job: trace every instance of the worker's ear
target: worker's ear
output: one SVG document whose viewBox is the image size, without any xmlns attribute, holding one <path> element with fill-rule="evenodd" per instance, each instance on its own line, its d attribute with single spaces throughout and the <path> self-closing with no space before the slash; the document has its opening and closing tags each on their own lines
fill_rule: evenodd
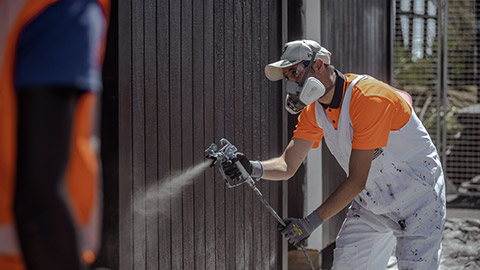
<svg viewBox="0 0 480 270">
<path fill-rule="evenodd" d="M 324 67 L 323 62 L 321 59 L 316 59 L 313 65 L 314 70 L 320 72 L 320 73 L 323 72 Z"/>
</svg>

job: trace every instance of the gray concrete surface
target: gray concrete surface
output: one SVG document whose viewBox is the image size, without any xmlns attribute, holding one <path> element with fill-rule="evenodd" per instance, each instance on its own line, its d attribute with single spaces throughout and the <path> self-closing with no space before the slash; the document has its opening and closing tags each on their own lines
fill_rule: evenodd
<svg viewBox="0 0 480 270">
<path fill-rule="evenodd" d="M 471 209 L 453 208 L 447 208 L 447 218 L 469 218 L 480 219 L 480 209 Z"/>
</svg>

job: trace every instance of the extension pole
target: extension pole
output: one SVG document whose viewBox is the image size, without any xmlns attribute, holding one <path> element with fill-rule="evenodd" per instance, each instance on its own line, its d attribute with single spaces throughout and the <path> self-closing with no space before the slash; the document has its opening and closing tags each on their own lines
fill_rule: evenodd
<svg viewBox="0 0 480 270">
<path fill-rule="evenodd" d="M 271 206 L 266 200 L 258 188 L 256 187 L 255 182 L 241 164 L 240 161 L 236 161 L 235 163 L 239 169 L 242 175 L 246 180 L 248 184 L 253 190 L 257 196 L 264 205 L 268 210 L 283 227 L 286 227 L 287 225 L 284 221 Z M 299 248 L 301 248 L 307 259 L 312 270 L 315 270 L 313 263 L 308 253 L 303 245 L 300 245 Z"/>
</svg>

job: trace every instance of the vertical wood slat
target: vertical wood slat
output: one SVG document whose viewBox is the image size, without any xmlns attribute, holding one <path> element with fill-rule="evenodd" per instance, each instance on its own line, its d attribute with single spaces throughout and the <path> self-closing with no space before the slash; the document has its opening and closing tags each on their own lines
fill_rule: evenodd
<svg viewBox="0 0 480 270">
<path fill-rule="evenodd" d="M 283 107 L 280 105 L 283 104 L 281 86 L 279 82 L 274 83 L 270 82 L 269 85 L 269 100 L 271 105 L 269 109 L 269 130 L 270 134 L 269 139 L 269 156 L 279 156 L 281 153 L 281 149 L 284 147 L 281 143 L 282 136 L 281 132 L 276 132 L 277 128 L 282 126 L 282 115 Z M 270 17 L 268 26 L 269 30 L 269 43 L 279 44 L 276 46 L 269 46 L 268 51 L 269 59 L 279 59 L 281 53 L 278 47 L 284 46 L 281 43 L 281 28 L 279 24 L 281 15 L 280 10 L 277 5 L 281 6 L 278 1 L 270 1 L 269 3 Z M 276 229 L 278 221 L 269 214 L 269 237 L 270 241 L 269 266 L 272 269 L 281 269 L 281 248 L 282 244 L 280 234 Z M 277 181 L 269 182 L 270 188 L 270 192 L 269 201 L 277 213 L 281 213 L 281 192 L 282 184 Z"/>
<path fill-rule="evenodd" d="M 204 145 L 206 147 L 215 141 L 215 124 L 214 120 L 215 114 L 215 95 L 214 83 L 216 79 L 214 75 L 215 65 L 215 57 L 214 18 L 214 0 L 205 0 L 203 9 L 204 11 L 204 60 L 203 64 L 204 76 L 204 132 L 205 138 Z M 215 213 L 215 170 L 207 170 L 205 173 L 205 245 L 205 259 L 206 269 L 216 269 L 216 248 Z"/>
<path fill-rule="evenodd" d="M 145 201 L 136 199 L 146 195 L 145 178 L 145 132 L 133 132 L 132 140 L 133 156 L 133 182 L 133 205 L 134 209 L 133 214 L 133 231 L 134 235 L 133 248 L 133 257 L 135 268 L 140 269 L 145 269 L 146 241 L 145 229 L 146 227 L 145 217 L 137 212 L 134 208 L 145 209 Z M 132 54 L 132 86 L 135 91 L 132 91 L 132 108 L 133 130 L 145 130 L 145 84 L 144 49 L 144 26 L 143 15 L 144 9 L 143 2 L 134 1 L 132 7 L 132 45 L 133 49 Z"/>
<path fill-rule="evenodd" d="M 214 5 L 214 30 L 214 43 L 215 53 L 214 57 L 215 61 L 214 66 L 215 88 L 215 125 L 214 127 L 216 140 L 225 136 L 225 117 L 224 113 L 225 107 L 224 86 L 225 82 L 225 77 L 222 70 L 226 68 L 224 58 L 225 53 L 224 44 L 224 0 L 215 0 Z M 215 238 L 216 242 L 215 249 L 215 264 L 217 269 L 226 269 L 226 255 L 225 248 L 226 244 L 225 233 L 225 188 L 219 175 L 215 173 Z"/>
<path fill-rule="evenodd" d="M 124 56 L 119 58 L 119 128 L 119 223 L 119 266 L 123 269 L 129 269 L 133 268 L 132 252 L 133 247 L 131 208 L 132 196 L 131 191 L 132 157 L 131 140 L 132 142 L 131 95 L 131 42 L 123 42 L 119 41 L 119 55 Z M 125 18 L 119 21 L 119 40 L 131 40 L 132 31 L 131 26 L 131 2 L 123 0 L 119 2 L 119 18 Z"/>
<path fill-rule="evenodd" d="M 244 93 L 245 90 L 243 86 L 244 77 L 243 62 L 244 57 L 243 52 L 243 1 L 233 1 L 233 51 L 236 52 L 233 58 L 234 62 L 232 69 L 234 76 L 232 83 L 234 91 L 234 137 L 234 144 L 240 149 L 245 149 L 244 144 L 244 135 L 245 131 L 244 126 L 244 111 L 243 107 Z M 245 248 L 244 234 L 245 230 L 244 221 L 244 197 L 245 187 L 234 188 L 234 200 L 233 202 L 234 210 L 231 214 L 234 221 L 235 237 L 234 256 L 236 269 L 245 269 Z"/>
<path fill-rule="evenodd" d="M 158 147 L 157 151 L 158 155 L 158 166 L 159 186 L 164 189 L 169 188 L 165 186 L 169 174 L 171 166 L 170 152 L 171 154 L 170 131 L 165 127 L 170 127 L 170 104 L 169 100 L 170 94 L 170 62 L 169 25 L 169 0 L 163 0 L 157 4 L 157 39 L 157 82 L 158 93 L 156 98 L 158 119 L 157 127 Z M 170 198 L 166 199 L 162 199 L 158 206 L 161 211 L 159 218 L 159 248 L 159 269 L 172 269 L 172 246 L 170 237 L 167 237 L 171 234 L 170 213 L 171 205 Z"/>
<path fill-rule="evenodd" d="M 158 131 L 157 120 L 157 67 L 156 24 L 156 2 L 153 0 L 144 1 L 144 21 L 145 35 L 144 39 L 145 45 L 144 55 L 145 73 L 145 151 L 145 166 L 146 188 L 147 196 L 158 190 L 158 156 L 157 135 Z M 146 226 L 145 230 L 146 244 L 146 256 L 145 260 L 146 269 L 159 269 L 159 231 L 158 222 L 159 214 L 157 212 L 146 215 Z M 145 210 L 150 212 L 152 208 L 158 207 L 158 198 L 146 201 Z"/>
<path fill-rule="evenodd" d="M 262 158 L 261 153 L 261 126 L 262 122 L 260 117 L 261 115 L 261 93 L 263 89 L 258 82 L 260 82 L 262 75 L 263 77 L 261 63 L 263 63 L 260 58 L 261 38 L 260 23 L 258 23 L 259 18 L 261 18 L 260 13 L 261 8 L 260 5 L 262 1 L 253 1 L 252 10 L 252 18 L 254 18 L 252 30 L 252 48 L 254 48 L 252 55 L 253 59 L 252 68 L 252 81 L 254 82 L 252 88 L 252 116 L 253 120 L 252 129 L 252 134 L 253 158 L 259 160 Z M 253 229 L 252 227 L 253 238 L 255 243 L 253 247 L 253 265 L 259 269 L 261 265 L 262 255 L 261 241 L 262 237 L 261 230 L 261 203 L 254 194 L 252 197 L 253 203 L 252 202 L 253 214 Z"/>
<path fill-rule="evenodd" d="M 262 130 L 260 139 L 261 141 L 261 156 L 263 160 L 269 158 L 269 134 L 268 125 L 270 101 L 268 100 L 269 96 L 269 83 L 263 74 L 260 78 L 261 92 L 261 130 Z M 260 43 L 262 50 L 260 55 L 261 63 L 268 63 L 270 59 L 268 54 L 269 38 L 269 29 L 268 29 L 270 17 L 269 6 L 269 1 L 261 1 L 260 22 L 260 31 L 261 43 Z M 269 233 L 270 230 L 269 225 L 269 219 L 271 218 L 265 208 L 260 203 L 261 227 L 261 243 L 260 241 L 262 256 L 261 263 L 262 269 L 269 269 L 270 240 Z M 261 190 L 267 201 L 269 197 L 269 190 L 270 186 L 268 182 L 262 181 Z"/>
<path fill-rule="evenodd" d="M 193 67 L 193 113 L 193 154 L 194 164 L 198 164 L 202 162 L 204 158 L 204 150 L 205 146 L 204 137 L 205 133 L 204 131 L 205 105 L 204 98 L 205 94 L 204 71 L 204 54 L 203 11 L 203 3 L 200 1 L 194 1 L 192 6 L 193 12 L 192 19 L 193 29 L 192 65 Z M 205 217 L 206 213 L 205 208 L 205 177 L 202 175 L 195 178 L 193 186 L 194 190 L 194 234 L 193 232 L 195 246 L 194 253 L 194 269 L 206 269 L 205 230 Z"/>
<path fill-rule="evenodd" d="M 181 143 L 182 169 L 184 170 L 193 166 L 193 94 L 192 90 L 193 84 L 192 51 L 193 53 L 192 22 L 192 0 L 182 0 L 180 12 L 181 18 L 181 43 L 180 41 L 181 48 L 180 63 L 177 62 L 181 67 L 179 75 L 176 80 L 181 86 Z M 188 185 L 183 187 L 182 194 L 182 208 L 183 217 L 181 223 L 176 226 L 183 226 L 183 269 L 194 269 L 194 253 L 195 249 L 194 242 L 194 227 L 193 198 L 193 185 Z"/>
<path fill-rule="evenodd" d="M 252 148 L 253 144 L 252 137 L 253 118 L 252 111 L 252 98 L 253 94 L 252 89 L 253 82 L 252 73 L 253 68 L 252 63 L 252 34 L 252 5 L 251 0 L 247 0 L 243 2 L 243 24 L 242 22 L 243 40 L 239 41 L 243 43 L 243 55 L 244 63 L 242 72 L 244 76 L 243 81 L 244 97 L 242 103 L 244 114 L 243 118 L 245 131 L 244 136 L 243 148 L 245 153 L 250 159 L 254 159 Z M 253 258 L 253 249 L 251 248 L 254 244 L 255 239 L 253 236 L 253 228 L 256 224 L 253 223 L 253 198 L 253 192 L 248 187 L 244 187 L 244 201 L 243 205 L 244 209 L 244 225 L 242 235 L 244 238 L 244 244 L 242 248 L 244 249 L 244 269 L 254 269 Z"/>
<path fill-rule="evenodd" d="M 181 59 L 182 55 L 181 46 L 181 8 L 180 1 L 174 0 L 170 0 L 170 33 L 169 37 L 170 45 L 170 52 L 169 57 L 171 60 L 169 64 L 170 74 L 170 126 L 169 128 L 171 149 L 170 154 L 171 166 L 170 170 L 171 174 L 181 171 L 182 165 L 182 91 L 180 77 L 182 73 Z M 183 219 L 182 191 L 181 193 L 171 197 L 171 212 L 170 214 L 171 228 L 170 236 L 171 240 L 171 245 L 172 269 L 183 269 L 183 238 L 182 217 Z"/>
<path fill-rule="evenodd" d="M 224 72 L 225 79 L 224 84 L 224 98 L 225 106 L 224 110 L 225 116 L 225 128 L 224 133 L 226 138 L 234 141 L 235 135 L 235 91 L 237 91 L 234 83 L 235 75 L 234 71 L 235 67 L 235 53 L 236 55 L 234 44 L 234 4 L 235 0 L 225 0 L 224 19 L 224 27 L 225 68 L 223 72 Z M 236 191 L 232 189 L 225 189 L 225 203 L 224 207 L 225 211 L 225 227 L 226 239 L 225 243 L 226 265 L 226 269 L 235 269 L 236 238 L 235 237 L 235 198 Z"/>
</svg>

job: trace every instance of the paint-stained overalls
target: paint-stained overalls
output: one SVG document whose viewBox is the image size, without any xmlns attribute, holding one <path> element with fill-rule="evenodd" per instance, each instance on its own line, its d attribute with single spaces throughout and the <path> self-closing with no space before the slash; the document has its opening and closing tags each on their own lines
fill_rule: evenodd
<svg viewBox="0 0 480 270">
<path fill-rule="evenodd" d="M 442 234 L 446 211 L 443 171 L 437 151 L 429 135 L 413 111 L 410 119 L 400 130 L 390 131 L 387 146 L 376 150 L 365 188 L 354 200 L 348 211 L 346 219 L 337 237 L 334 255 L 334 269 L 344 270 L 349 269 L 385 269 L 396 242 L 396 253 L 399 269 L 437 269 L 440 257 Z M 347 89 L 342 104 L 337 131 L 333 126 L 321 105 L 317 103 L 315 108 L 317 123 L 323 130 L 326 144 L 348 176 L 350 154 L 352 149 L 353 129 L 350 116 L 350 103 L 353 87 L 362 87 L 362 80 L 374 79 L 364 76 L 358 76 Z"/>
</svg>

